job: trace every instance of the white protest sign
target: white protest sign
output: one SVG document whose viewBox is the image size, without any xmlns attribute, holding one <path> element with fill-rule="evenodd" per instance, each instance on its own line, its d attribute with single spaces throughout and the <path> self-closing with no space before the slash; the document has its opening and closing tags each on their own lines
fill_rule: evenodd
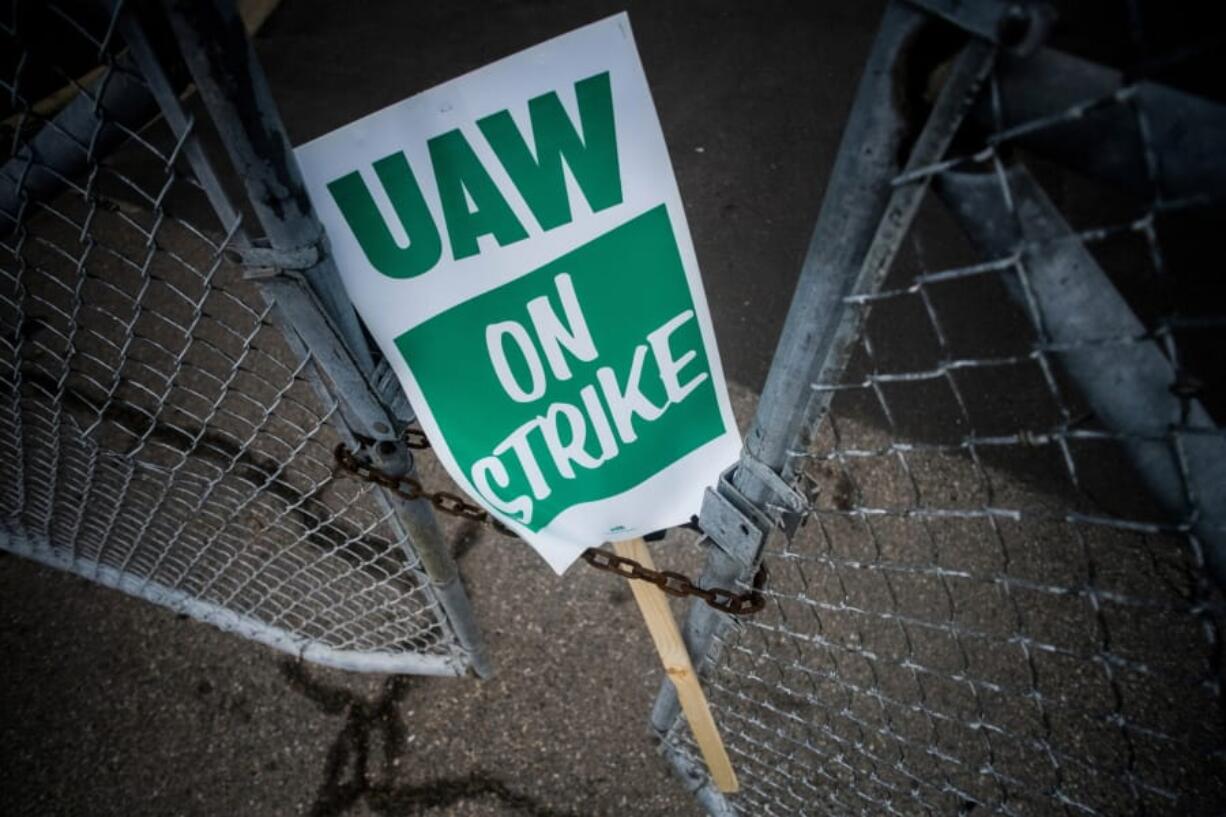
<svg viewBox="0 0 1226 817">
<path fill-rule="evenodd" d="M 296 154 L 349 296 L 396 372 L 442 464 L 461 487 L 533 546 L 560 573 L 586 548 L 683 523 L 698 511 L 704 490 L 736 459 L 740 446 L 688 228 L 661 130 L 625 13 L 548 41 L 379 111 L 298 148 Z"/>
</svg>

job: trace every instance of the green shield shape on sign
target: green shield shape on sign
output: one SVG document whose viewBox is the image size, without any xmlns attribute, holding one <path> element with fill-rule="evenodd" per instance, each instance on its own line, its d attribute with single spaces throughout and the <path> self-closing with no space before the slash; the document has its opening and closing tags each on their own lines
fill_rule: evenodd
<svg viewBox="0 0 1226 817">
<path fill-rule="evenodd" d="M 538 531 L 568 507 L 621 494 L 726 431 L 674 232 L 663 204 L 499 288 L 487 291 L 427 320 L 397 337 L 396 345 L 409 366 L 457 464 L 488 502 L 532 531 Z"/>
</svg>

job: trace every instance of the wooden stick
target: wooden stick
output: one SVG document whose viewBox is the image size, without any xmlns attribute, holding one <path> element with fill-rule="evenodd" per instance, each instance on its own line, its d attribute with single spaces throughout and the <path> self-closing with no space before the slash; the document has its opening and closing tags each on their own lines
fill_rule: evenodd
<svg viewBox="0 0 1226 817">
<path fill-rule="evenodd" d="M 676 688 L 680 704 L 715 784 L 721 792 L 732 793 L 739 790 L 739 785 L 703 691 L 664 592 L 648 582 L 629 579 L 630 586 L 668 676 Z M 614 550 L 620 556 L 633 559 L 649 569 L 655 569 L 645 540 L 637 538 L 614 543 Z"/>
</svg>

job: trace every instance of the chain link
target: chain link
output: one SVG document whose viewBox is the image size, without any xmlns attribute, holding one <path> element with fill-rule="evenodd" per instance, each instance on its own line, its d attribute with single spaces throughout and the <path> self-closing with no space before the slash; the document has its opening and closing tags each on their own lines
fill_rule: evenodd
<svg viewBox="0 0 1226 817">
<path fill-rule="evenodd" d="M 731 615 L 749 615 L 761 611 L 766 604 L 762 592 L 768 576 L 765 562 L 761 565 L 753 581 L 751 590 L 739 594 L 724 588 L 703 588 L 695 584 L 685 575 L 671 571 L 660 571 L 647 568 L 635 560 L 599 548 L 588 548 L 581 556 L 592 567 L 630 579 L 641 580 L 655 585 L 668 595 L 699 598 L 712 608 Z"/>
<path fill-rule="evenodd" d="M 378 485 L 409 501 L 424 499 L 428 501 L 441 513 L 481 523 L 488 523 L 498 532 L 511 537 L 516 534 L 483 508 L 454 493 L 446 491 L 429 491 L 413 476 L 395 476 L 373 466 L 362 460 L 342 443 L 337 445 L 334 455 L 338 468 L 361 480 Z"/>
<path fill-rule="evenodd" d="M 699 598 L 714 609 L 732 615 L 748 615 L 759 612 L 766 605 L 762 593 L 767 577 L 766 564 L 761 565 L 754 579 L 751 590 L 739 594 L 724 588 L 702 588 L 680 572 L 651 570 L 636 561 L 598 548 L 589 548 L 581 554 L 584 561 L 594 568 L 630 579 L 645 581 L 655 585 L 668 595 Z M 407 500 L 427 500 L 441 513 L 489 525 L 501 534 L 513 537 L 518 535 L 483 508 L 454 493 L 446 491 L 429 491 L 415 477 L 392 475 L 366 462 L 342 443 L 337 445 L 334 454 L 337 468 L 363 481 L 378 485 Z M 402 438 L 409 448 L 420 450 L 430 447 L 429 441 L 419 429 L 407 429 Z"/>
</svg>

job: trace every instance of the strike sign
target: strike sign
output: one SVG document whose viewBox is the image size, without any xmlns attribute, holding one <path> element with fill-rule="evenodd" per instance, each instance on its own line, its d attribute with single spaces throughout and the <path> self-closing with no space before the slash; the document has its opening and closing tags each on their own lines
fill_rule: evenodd
<svg viewBox="0 0 1226 817">
<path fill-rule="evenodd" d="M 735 460 L 740 447 L 695 257 L 669 158 L 626 15 L 621 14 L 553 39 L 381 110 L 298 148 L 296 154 L 349 296 L 394 369 L 443 465 L 462 488 L 532 545 L 560 573 L 587 547 L 683 523 L 697 512 L 704 489 Z"/>
</svg>

